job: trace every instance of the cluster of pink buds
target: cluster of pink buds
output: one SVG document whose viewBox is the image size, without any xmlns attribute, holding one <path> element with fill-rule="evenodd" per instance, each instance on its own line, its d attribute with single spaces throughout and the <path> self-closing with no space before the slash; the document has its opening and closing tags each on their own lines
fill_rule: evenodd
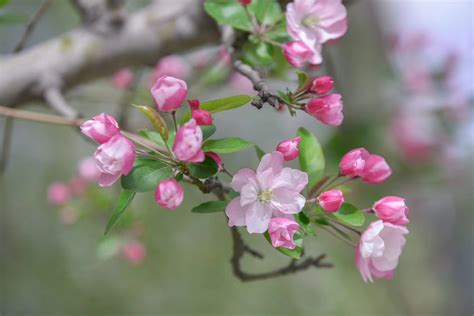
<svg viewBox="0 0 474 316">
<path fill-rule="evenodd" d="M 352 178 L 356 178 L 360 177 L 365 183 L 376 184 L 383 182 L 390 176 L 392 172 L 390 167 L 382 156 L 371 154 L 364 148 L 359 148 L 350 151 L 343 157 L 339 165 L 340 174 Z"/>
</svg>

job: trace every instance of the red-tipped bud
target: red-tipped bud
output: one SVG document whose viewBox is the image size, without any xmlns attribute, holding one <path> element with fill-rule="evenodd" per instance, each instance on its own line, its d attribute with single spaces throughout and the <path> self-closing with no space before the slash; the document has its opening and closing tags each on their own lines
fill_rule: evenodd
<svg viewBox="0 0 474 316">
<path fill-rule="evenodd" d="M 199 100 L 195 99 L 193 100 L 187 100 L 188 103 L 192 110 L 196 110 L 199 109 L 200 104 Z"/>
<path fill-rule="evenodd" d="M 253 0 L 238 0 L 240 4 L 244 5 L 245 6 L 249 5 L 252 1 Z"/>
<path fill-rule="evenodd" d="M 309 86 L 307 91 L 311 93 L 320 94 L 324 94 L 328 92 L 332 89 L 334 85 L 334 81 L 332 77 L 330 76 L 320 76 L 322 77 L 317 77 L 312 80 Z"/>
</svg>

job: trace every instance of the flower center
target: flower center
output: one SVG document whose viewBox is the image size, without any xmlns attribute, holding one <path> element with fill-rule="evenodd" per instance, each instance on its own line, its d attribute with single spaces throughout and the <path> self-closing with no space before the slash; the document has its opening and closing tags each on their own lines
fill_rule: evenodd
<svg viewBox="0 0 474 316">
<path fill-rule="evenodd" d="M 314 27 L 318 25 L 320 21 L 320 18 L 316 15 L 309 15 L 305 17 L 302 22 L 303 25 L 309 28 Z"/>
<path fill-rule="evenodd" d="M 258 194 L 258 198 L 261 203 L 270 203 L 272 198 L 272 191 L 268 189 L 267 190 L 261 191 L 259 195 Z"/>
</svg>

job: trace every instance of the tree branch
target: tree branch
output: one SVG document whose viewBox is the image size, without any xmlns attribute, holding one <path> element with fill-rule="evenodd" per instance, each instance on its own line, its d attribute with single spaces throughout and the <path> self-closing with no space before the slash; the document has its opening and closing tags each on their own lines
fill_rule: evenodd
<svg viewBox="0 0 474 316">
<path fill-rule="evenodd" d="M 140 66 L 154 64 L 159 58 L 172 52 L 178 52 L 202 46 L 208 43 L 218 41 L 218 33 L 214 23 L 203 12 L 202 1 L 190 0 L 171 1 L 167 0 L 155 1 L 147 7 L 125 17 L 122 27 L 106 36 L 92 32 L 86 27 L 81 27 L 17 54 L 0 57 L 0 73 L 9 75 L 3 77 L 0 81 L 0 104 L 12 107 L 20 105 L 26 102 L 42 99 L 47 89 L 52 87 L 45 84 L 45 79 L 53 78 L 57 79 L 57 85 L 63 92 L 78 85 L 99 77 L 107 76 L 126 66 Z"/>
</svg>

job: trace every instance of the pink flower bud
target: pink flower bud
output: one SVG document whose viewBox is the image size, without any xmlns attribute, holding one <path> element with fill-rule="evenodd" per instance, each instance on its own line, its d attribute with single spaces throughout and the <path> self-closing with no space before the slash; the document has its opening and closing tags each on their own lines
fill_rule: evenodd
<svg viewBox="0 0 474 316">
<path fill-rule="evenodd" d="M 110 139 L 108 142 L 99 146 L 94 155 L 96 165 L 100 172 L 99 181 L 99 185 L 103 187 L 110 186 L 122 176 L 129 174 L 132 169 L 135 158 L 135 145 L 125 137 L 119 134 Z"/>
<path fill-rule="evenodd" d="M 187 100 L 188 103 L 192 110 L 198 110 L 200 106 L 200 104 L 199 100 L 195 99 L 193 100 Z"/>
<path fill-rule="evenodd" d="M 113 84 L 118 88 L 121 89 L 127 89 L 132 85 L 134 80 L 134 76 L 132 72 L 128 69 L 124 68 L 115 73 L 112 79 Z"/>
<path fill-rule="evenodd" d="M 295 137 L 281 142 L 278 144 L 276 150 L 282 153 L 285 161 L 289 161 L 294 159 L 298 157 L 299 152 L 298 148 L 299 144 L 301 141 L 301 137 Z"/>
<path fill-rule="evenodd" d="M 252 1 L 253 0 L 238 0 L 241 4 L 245 6 L 249 5 Z"/>
<path fill-rule="evenodd" d="M 196 122 L 199 125 L 212 125 L 213 121 L 213 119 L 211 113 L 205 110 L 199 110 L 193 110 L 192 113 L 192 117 Z"/>
<path fill-rule="evenodd" d="M 330 76 L 320 76 L 322 77 L 317 77 L 312 80 L 308 88 L 308 92 L 318 94 L 324 94 L 328 92 L 332 89 L 334 85 L 334 81 L 332 77 Z"/>
<path fill-rule="evenodd" d="M 370 155 L 366 149 L 362 148 L 357 148 L 359 149 L 354 149 L 344 155 L 340 162 L 339 167 L 340 174 L 344 176 L 351 177 L 351 178 L 360 176 L 364 170 L 367 161 Z"/>
<path fill-rule="evenodd" d="M 299 228 L 299 224 L 293 220 L 285 218 L 281 218 L 277 217 L 271 219 L 268 227 L 268 231 L 273 247 L 282 247 L 290 249 L 294 249 L 296 246 L 293 239 L 294 234 Z"/>
<path fill-rule="evenodd" d="M 397 225 L 406 225 L 410 222 L 406 216 L 408 214 L 409 210 L 405 203 L 405 199 L 399 197 L 393 196 L 387 196 L 375 202 L 372 208 L 374 211 L 377 217 L 385 222 L 388 222 Z"/>
<path fill-rule="evenodd" d="M 102 144 L 106 142 L 119 133 L 119 127 L 117 122 L 114 117 L 103 113 L 93 117 L 81 124 L 80 128 L 82 133 L 87 136 L 99 143 Z"/>
<path fill-rule="evenodd" d="M 211 152 L 206 152 L 205 155 L 213 159 L 216 163 L 218 167 L 218 169 L 220 172 L 223 168 L 223 162 L 221 158 L 217 153 Z"/>
<path fill-rule="evenodd" d="M 79 164 L 78 169 L 79 176 L 87 181 L 93 182 L 97 181 L 100 175 L 100 172 L 97 167 L 95 162 L 94 157 L 88 157 L 82 160 L 81 160 Z"/>
<path fill-rule="evenodd" d="M 53 204 L 55 205 L 59 205 L 64 204 L 70 199 L 71 193 L 69 186 L 63 183 L 59 182 L 53 182 L 48 188 L 48 201 Z"/>
<path fill-rule="evenodd" d="M 342 112 L 343 106 L 340 94 L 331 94 L 326 96 L 321 97 L 311 100 L 306 106 L 306 111 L 326 125 L 337 126 L 341 124 L 343 120 L 343 116 Z"/>
<path fill-rule="evenodd" d="M 183 80 L 168 76 L 162 76 L 157 80 L 155 84 L 150 91 L 157 107 L 159 111 L 168 112 L 176 110 L 180 107 L 185 100 L 187 93 L 187 85 Z"/>
<path fill-rule="evenodd" d="M 343 194 L 340 190 L 334 189 L 335 190 L 331 190 L 324 192 L 317 197 L 317 200 L 319 204 L 324 211 L 332 213 L 338 211 L 341 206 L 344 202 L 344 198 Z"/>
<path fill-rule="evenodd" d="M 365 167 L 361 175 L 364 182 L 371 184 L 377 184 L 382 182 L 388 178 L 392 173 L 391 169 L 387 163 L 384 158 L 378 155 L 370 155 L 365 163 Z"/>
<path fill-rule="evenodd" d="M 194 119 L 190 119 L 190 121 L 185 124 L 178 129 L 173 145 L 172 149 L 177 159 L 182 161 L 193 162 L 202 162 L 205 158 L 204 152 L 202 150 L 201 145 L 202 147 L 203 136 L 201 128 L 199 127 Z"/>
<path fill-rule="evenodd" d="M 177 208 L 182 202 L 184 197 L 184 192 L 182 188 L 179 184 L 175 179 L 167 179 L 160 182 L 157 187 L 155 191 L 155 200 L 157 204 L 164 208 L 173 210 Z"/>
<path fill-rule="evenodd" d="M 142 262 L 144 259 L 146 255 L 146 251 L 144 247 L 140 242 L 134 241 L 132 242 L 128 242 L 122 245 L 121 250 L 123 257 L 130 261 L 130 262 L 134 264 L 138 264 Z"/>
<path fill-rule="evenodd" d="M 188 66 L 183 58 L 177 55 L 170 55 L 160 59 L 158 63 L 150 75 L 148 81 L 148 86 L 151 88 L 161 76 L 169 76 L 185 80 L 189 76 L 190 72 L 189 66 Z"/>
<path fill-rule="evenodd" d="M 291 65 L 297 68 L 301 68 L 307 63 L 315 64 L 319 64 L 323 61 L 319 53 L 307 46 L 304 42 L 300 41 L 292 41 L 294 42 L 289 42 L 283 45 L 283 52 L 286 59 Z"/>
</svg>

